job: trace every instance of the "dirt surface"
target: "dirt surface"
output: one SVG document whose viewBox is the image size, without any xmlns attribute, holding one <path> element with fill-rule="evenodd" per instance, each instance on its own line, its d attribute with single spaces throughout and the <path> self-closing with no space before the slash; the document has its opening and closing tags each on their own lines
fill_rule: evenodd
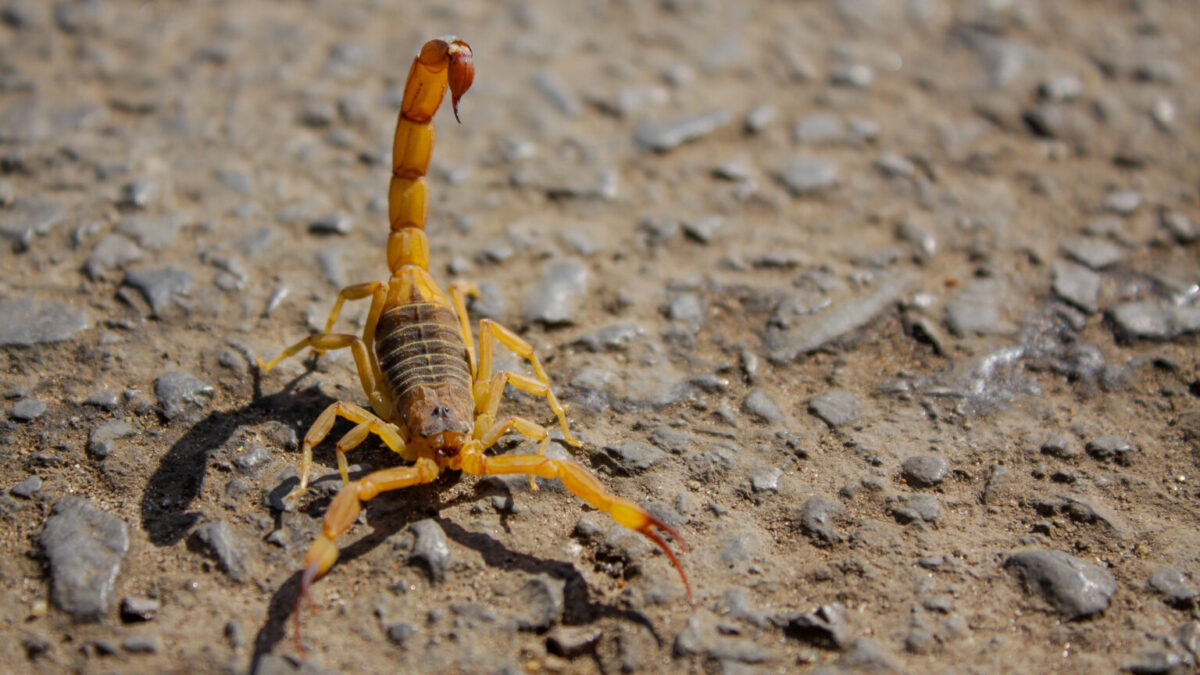
<svg viewBox="0 0 1200 675">
<path fill-rule="evenodd" d="M 31 2 L 0 2 L 0 394 L 4 395 L 0 435 L 0 656 L 9 672 L 536 672 L 765 672 L 887 670 L 902 672 L 1185 672 L 1196 662 L 1200 421 L 1198 185 L 1200 13 L 1191 1 L 1095 2 L 968 1 L 465 3 L 333 2 Z M 296 356 L 264 376 L 252 364 L 320 328 L 342 285 L 385 278 L 386 196 L 395 113 L 410 59 L 426 38 L 455 33 L 474 47 L 477 80 L 461 104 L 462 125 L 443 108 L 431 171 L 433 273 L 484 284 L 473 315 L 495 317 L 527 338 L 542 357 L 584 448 L 551 447 L 593 468 L 613 493 L 638 501 L 681 531 L 694 605 L 665 556 L 552 483 L 445 476 L 437 484 L 379 496 L 342 541 L 342 559 L 316 586 L 301 658 L 290 637 L 300 562 L 339 483 L 331 440 L 316 450 L 317 483 L 294 510 L 281 501 L 298 476 L 297 439 L 333 399 L 365 404 L 349 353 Z M 354 475 L 397 461 L 374 440 L 351 453 Z M 552 424 L 545 401 L 519 393 L 504 408 Z M 354 302 L 339 325 L 361 331 L 366 307 Z M 495 452 L 532 449 L 514 435 Z"/>
</svg>

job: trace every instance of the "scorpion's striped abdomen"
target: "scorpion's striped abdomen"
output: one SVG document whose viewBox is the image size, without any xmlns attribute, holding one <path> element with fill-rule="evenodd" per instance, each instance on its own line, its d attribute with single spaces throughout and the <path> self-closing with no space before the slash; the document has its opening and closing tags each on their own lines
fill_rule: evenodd
<svg viewBox="0 0 1200 675">
<path fill-rule="evenodd" d="M 452 309 L 441 304 L 426 302 L 411 302 L 391 308 L 381 314 L 377 328 L 375 349 L 387 383 L 392 391 L 397 410 L 415 435 L 430 436 L 442 431 L 468 433 L 472 430 L 474 405 L 471 384 L 472 380 L 465 343 L 460 331 L 458 318 Z"/>
</svg>

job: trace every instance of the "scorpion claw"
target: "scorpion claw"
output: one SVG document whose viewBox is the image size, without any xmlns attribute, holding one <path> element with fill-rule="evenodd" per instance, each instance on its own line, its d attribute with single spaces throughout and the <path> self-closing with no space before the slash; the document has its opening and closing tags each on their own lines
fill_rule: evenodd
<svg viewBox="0 0 1200 675">
<path fill-rule="evenodd" d="M 656 530 L 660 530 L 670 535 L 677 543 L 683 552 L 687 552 L 688 548 L 686 543 L 679 533 L 672 527 L 652 516 L 647 515 L 648 523 L 639 531 L 658 545 L 668 557 L 679 574 L 684 585 L 689 604 L 693 604 L 693 596 L 688 578 L 675 554 Z"/>
</svg>

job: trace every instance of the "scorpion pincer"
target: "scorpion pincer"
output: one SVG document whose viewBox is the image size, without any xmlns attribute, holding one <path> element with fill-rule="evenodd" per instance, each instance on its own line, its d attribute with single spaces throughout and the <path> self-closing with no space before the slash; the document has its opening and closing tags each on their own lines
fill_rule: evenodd
<svg viewBox="0 0 1200 675">
<path fill-rule="evenodd" d="M 690 585 L 678 559 L 658 532 L 663 530 L 684 546 L 678 533 L 633 502 L 610 494 L 593 474 L 576 462 L 544 456 L 551 438 L 545 426 L 516 415 L 497 416 L 503 392 L 507 384 L 544 399 L 556 417 L 567 443 L 580 445 L 570 434 L 565 411 L 549 385 L 549 378 L 531 346 L 516 333 L 487 318 L 480 321 L 477 354 L 464 299 L 478 292 L 472 284 L 454 282 L 445 293 L 429 272 L 429 247 L 424 228 L 429 206 L 427 175 L 434 139 L 433 117 L 449 87 L 456 120 L 459 100 L 472 84 L 474 73 L 472 51 L 466 42 L 449 37 L 427 41 L 411 64 L 395 132 L 389 200 L 390 234 L 386 248 L 390 279 L 348 286 L 340 291 L 323 331 L 289 346 L 268 363 L 258 362 L 262 372 L 309 347 L 317 351 L 350 348 L 370 409 L 338 400 L 323 411 L 303 438 L 300 482 L 292 498 L 306 491 L 312 467 L 312 448 L 324 439 L 339 416 L 355 424 L 336 444 L 336 460 L 343 483 L 324 516 L 321 532 L 306 553 L 296 606 L 296 644 L 300 652 L 300 615 L 314 581 L 330 569 L 339 555 L 336 541 L 355 521 L 363 503 L 383 492 L 431 482 L 447 469 L 474 475 L 523 474 L 562 481 L 564 487 L 623 526 L 642 533 L 664 551 L 679 574 L 691 601 Z M 345 455 L 372 434 L 376 435 L 407 464 L 372 472 L 351 482 Z M 332 332 L 345 302 L 370 298 L 371 302 L 362 336 Z M 511 429 L 539 442 L 537 454 L 487 456 L 483 453 Z M 534 376 L 503 370 L 493 373 L 493 347 L 498 342 L 528 361 Z"/>
</svg>

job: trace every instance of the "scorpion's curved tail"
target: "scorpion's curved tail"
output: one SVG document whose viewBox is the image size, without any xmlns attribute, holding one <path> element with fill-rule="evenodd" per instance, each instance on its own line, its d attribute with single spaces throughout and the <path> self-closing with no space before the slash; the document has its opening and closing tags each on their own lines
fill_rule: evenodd
<svg viewBox="0 0 1200 675">
<path fill-rule="evenodd" d="M 456 119 L 458 101 L 472 84 L 474 73 L 472 50 L 466 42 L 452 38 L 441 38 L 428 41 L 414 59 L 407 80 L 393 144 L 393 170 L 389 192 L 389 215 L 391 230 L 387 250 L 389 268 L 393 273 L 407 265 L 416 265 L 428 270 L 428 244 L 423 231 L 428 211 L 428 189 L 425 177 L 429 165 L 434 139 L 433 117 L 449 87 Z"/>
</svg>

